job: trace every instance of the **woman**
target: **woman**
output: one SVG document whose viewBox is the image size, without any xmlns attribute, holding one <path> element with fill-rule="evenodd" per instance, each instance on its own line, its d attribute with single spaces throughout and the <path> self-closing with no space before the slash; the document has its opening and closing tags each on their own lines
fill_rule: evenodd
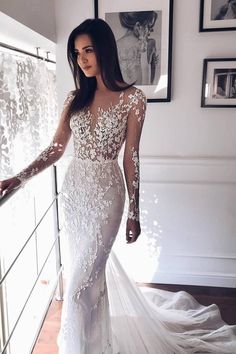
<svg viewBox="0 0 236 354">
<path fill-rule="evenodd" d="M 67 171 L 62 189 L 62 199 L 64 210 L 69 257 L 66 292 L 63 306 L 61 328 L 59 339 L 59 354 L 167 354 L 204 352 L 217 353 L 233 353 L 234 328 L 226 325 L 220 320 L 215 307 L 208 309 L 196 304 L 191 297 L 179 292 L 174 298 L 167 292 L 150 293 L 152 301 L 137 288 L 126 275 L 115 256 L 111 251 L 122 217 L 125 195 L 123 179 L 116 159 L 125 140 L 124 161 L 124 170 L 129 199 L 129 208 L 127 218 L 126 238 L 128 243 L 135 242 L 140 234 L 139 211 L 139 144 L 145 113 L 146 100 L 142 91 L 123 82 L 119 66 L 115 39 L 109 26 L 101 19 L 92 20 L 88 19 L 71 32 L 68 42 L 68 58 L 73 73 L 76 89 L 67 98 L 60 122 L 52 143 L 31 165 L 14 177 L 0 183 L 1 191 L 12 190 L 56 161 L 63 153 L 71 135 L 74 141 L 74 157 Z M 186 311 L 174 309 L 176 305 L 184 299 L 188 301 Z"/>
</svg>

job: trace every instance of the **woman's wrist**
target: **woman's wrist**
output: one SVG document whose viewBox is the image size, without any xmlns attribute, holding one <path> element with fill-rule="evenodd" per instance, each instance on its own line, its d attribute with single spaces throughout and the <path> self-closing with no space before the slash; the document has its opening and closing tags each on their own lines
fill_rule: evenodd
<svg viewBox="0 0 236 354">
<path fill-rule="evenodd" d="M 139 209 L 137 210 L 129 210 L 128 213 L 128 219 L 138 221 L 140 220 L 139 215 Z"/>
<path fill-rule="evenodd" d="M 15 177 L 20 183 L 19 184 L 20 187 L 24 187 L 24 186 L 26 183 L 27 182 L 26 173 L 22 172 L 18 173 Z"/>
</svg>

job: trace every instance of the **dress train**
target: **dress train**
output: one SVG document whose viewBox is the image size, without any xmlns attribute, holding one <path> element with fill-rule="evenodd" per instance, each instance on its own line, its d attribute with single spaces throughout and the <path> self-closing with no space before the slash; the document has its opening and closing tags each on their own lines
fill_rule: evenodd
<svg viewBox="0 0 236 354">
<path fill-rule="evenodd" d="M 219 310 L 216 305 L 206 306 L 201 305 L 189 294 L 183 291 L 174 293 L 162 290 L 144 287 L 140 288 L 126 274 L 114 252 L 112 251 L 108 260 L 106 271 L 110 310 L 114 347 L 114 354 L 172 354 L 197 353 L 232 354 L 236 353 L 236 326 L 228 326 L 221 318 Z"/>
</svg>

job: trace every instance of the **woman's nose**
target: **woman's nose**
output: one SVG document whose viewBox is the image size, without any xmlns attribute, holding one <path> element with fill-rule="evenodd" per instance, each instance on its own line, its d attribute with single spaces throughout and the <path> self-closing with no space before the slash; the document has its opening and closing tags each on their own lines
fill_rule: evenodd
<svg viewBox="0 0 236 354">
<path fill-rule="evenodd" d="M 81 60 L 83 63 L 87 61 L 86 55 L 84 54 L 81 55 Z"/>
</svg>

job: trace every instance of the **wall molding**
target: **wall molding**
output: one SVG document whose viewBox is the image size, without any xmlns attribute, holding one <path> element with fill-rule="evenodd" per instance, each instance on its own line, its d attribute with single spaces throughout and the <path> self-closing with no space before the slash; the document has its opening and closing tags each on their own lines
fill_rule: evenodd
<svg viewBox="0 0 236 354">
<path fill-rule="evenodd" d="M 236 288 L 236 256 L 233 239 L 235 226 L 234 208 L 236 196 L 236 157 L 200 157 L 191 156 L 186 157 L 162 156 L 141 156 L 141 209 L 147 209 L 148 213 L 144 218 L 151 231 L 153 227 L 152 221 L 157 220 L 164 231 L 165 241 L 159 261 L 159 266 L 153 273 L 152 278 L 155 283 L 168 284 L 177 284 L 203 286 L 211 286 L 231 288 Z M 199 248 L 193 241 L 197 234 L 199 239 Z M 178 242 L 183 242 L 183 246 L 176 245 L 176 238 L 179 234 Z M 177 201 L 172 202 L 172 192 Z M 160 199 L 156 207 L 155 198 Z M 168 218 L 170 218 L 171 226 L 169 226 Z M 158 233 L 159 228 L 152 231 Z M 193 215 L 197 211 L 197 218 Z M 228 247 L 223 244 L 229 242 Z M 189 219 L 185 221 L 186 215 Z M 178 210 L 178 203 L 181 204 Z M 216 224 L 212 225 L 215 219 Z M 207 216 L 209 213 L 209 221 Z M 206 246 L 202 246 L 203 242 Z"/>
<path fill-rule="evenodd" d="M 183 272 L 175 273 L 177 272 L 170 273 L 166 272 L 158 271 L 155 277 L 157 282 L 161 284 L 178 284 L 187 285 L 192 284 L 190 285 L 205 286 L 213 286 L 231 288 L 236 288 L 236 274 L 229 273 L 225 274 L 226 273 L 222 274 L 210 272 Z"/>
<path fill-rule="evenodd" d="M 164 162 L 166 164 L 167 162 L 171 164 L 175 164 L 177 161 L 178 165 L 181 162 L 185 164 L 190 164 L 188 163 L 194 164 L 198 164 L 209 163 L 210 162 L 215 164 L 216 163 L 221 163 L 225 162 L 230 163 L 236 163 L 236 156 L 198 156 L 190 155 L 186 156 L 162 155 L 158 156 L 144 155 L 140 155 L 140 160 L 144 163 L 148 163 L 148 164 L 152 163 L 157 164 L 155 163 L 160 163 L 160 164 Z"/>
<path fill-rule="evenodd" d="M 189 157 L 157 156 L 153 157 L 149 156 L 140 156 L 141 178 L 142 183 L 174 184 L 185 184 L 187 185 L 192 184 L 229 185 L 236 185 L 236 158 L 232 157 Z"/>
<path fill-rule="evenodd" d="M 164 257 L 168 257 L 193 258 L 213 259 L 219 259 L 232 260 L 236 260 L 236 254 L 228 255 L 230 254 L 204 254 L 198 254 L 190 253 L 186 254 L 182 253 L 180 254 L 170 253 L 166 253 L 161 255 Z"/>
</svg>

